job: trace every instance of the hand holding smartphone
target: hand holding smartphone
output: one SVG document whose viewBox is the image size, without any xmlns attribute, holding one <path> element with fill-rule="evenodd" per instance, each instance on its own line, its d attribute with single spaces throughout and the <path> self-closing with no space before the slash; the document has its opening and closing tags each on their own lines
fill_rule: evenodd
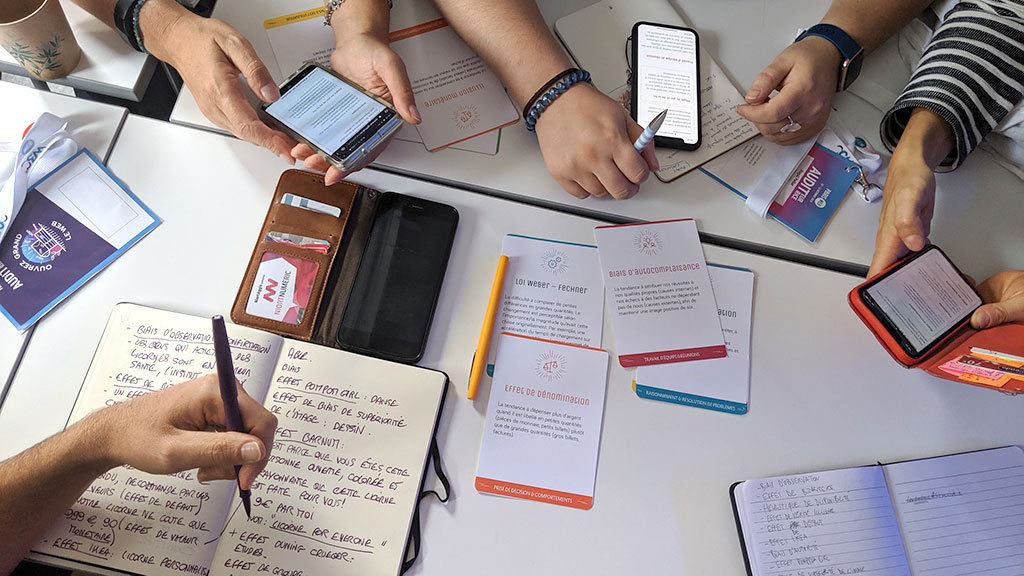
<svg viewBox="0 0 1024 576">
<path fill-rule="evenodd" d="M 342 171 L 350 171 L 386 142 L 402 125 L 402 120 L 390 104 L 330 70 L 315 63 L 307 63 L 280 86 L 281 98 L 272 103 L 261 105 L 261 111 L 271 124 L 309 146 L 328 162 Z"/>
<path fill-rule="evenodd" d="M 982 298 L 940 248 L 931 245 L 895 264 L 885 271 L 857 287 L 850 294 L 851 305 L 894 357 L 905 365 L 913 365 L 924 358 L 967 324 L 975 310 L 982 305 Z"/>
<path fill-rule="evenodd" d="M 632 35 L 632 63 L 630 111 L 633 118 L 641 127 L 646 127 L 663 109 L 670 111 L 655 138 L 655 146 L 695 151 L 701 144 L 701 122 L 699 44 L 697 33 L 693 29 L 643 22 L 634 24 Z"/>
</svg>

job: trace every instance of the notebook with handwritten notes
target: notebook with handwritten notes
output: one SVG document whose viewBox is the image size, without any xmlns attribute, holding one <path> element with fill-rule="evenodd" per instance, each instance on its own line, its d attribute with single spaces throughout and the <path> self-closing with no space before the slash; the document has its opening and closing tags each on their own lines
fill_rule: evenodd
<svg viewBox="0 0 1024 576">
<path fill-rule="evenodd" d="M 1024 451 L 1018 445 L 896 463 L 750 480 L 733 485 L 731 493 L 747 569 L 751 576 L 796 576 L 858 574 L 878 576 L 1018 575 L 1024 566 L 1024 462 Z"/>
<path fill-rule="evenodd" d="M 275 574 L 396 575 L 401 572 L 448 379 L 444 373 L 327 348 L 236 325 L 227 326 L 236 375 L 249 395 L 262 402 L 279 420 L 269 463 L 252 488 L 252 518 L 247 520 L 231 480 L 199 484 L 194 470 L 172 475 L 152 475 L 127 467 L 114 468 L 95 481 L 34 548 L 35 552 L 147 576 L 191 574 L 214 575 Z M 215 371 L 210 319 L 169 312 L 124 302 L 114 308 L 69 421 L 75 422 L 94 410 Z"/>
</svg>

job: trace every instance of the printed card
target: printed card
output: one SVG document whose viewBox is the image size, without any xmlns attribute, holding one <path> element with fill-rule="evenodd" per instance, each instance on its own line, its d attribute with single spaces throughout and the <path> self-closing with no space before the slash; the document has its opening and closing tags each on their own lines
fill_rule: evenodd
<svg viewBox="0 0 1024 576">
<path fill-rule="evenodd" d="M 587 509 L 592 507 L 608 367 L 607 351 L 507 334 L 501 334 L 494 379 L 490 391 L 475 484 L 479 492 Z"/>
<path fill-rule="evenodd" d="M 271 252 L 265 252 L 262 256 L 250 293 L 245 311 L 250 315 L 295 325 L 302 323 L 319 266 L 319 263 L 292 256 L 286 256 Z"/>
<path fill-rule="evenodd" d="M 748 270 L 709 264 L 709 270 L 718 308 L 719 316 L 728 352 L 727 357 L 697 362 L 686 362 L 637 367 L 633 383 L 634 390 L 639 397 L 691 406 L 735 414 L 747 413 L 750 390 L 750 348 L 754 273 Z"/>
<path fill-rule="evenodd" d="M 640 224 L 596 227 L 595 231 L 606 290 L 606 297 L 613 324 L 620 365 L 628 367 L 725 357 L 727 352 L 710 279 L 694 221 L 689 219 Z"/>
</svg>

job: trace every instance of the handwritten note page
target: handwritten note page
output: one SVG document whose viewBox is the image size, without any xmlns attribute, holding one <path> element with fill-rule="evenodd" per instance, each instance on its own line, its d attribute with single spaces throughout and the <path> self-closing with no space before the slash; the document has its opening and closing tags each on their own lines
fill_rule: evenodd
<svg viewBox="0 0 1024 576">
<path fill-rule="evenodd" d="M 200 485 L 193 470 L 173 475 L 151 475 L 125 466 L 109 471 L 95 481 L 34 549 L 38 551 L 144 574 L 202 573 L 208 566 L 236 489 L 228 480 Z M 70 421 L 78 420 L 95 410 L 216 371 L 209 319 L 187 316 L 131 304 L 115 306 Z M 236 374 L 250 395 L 262 402 L 281 343 L 281 337 L 234 325 L 228 325 Z"/>
<path fill-rule="evenodd" d="M 443 400 L 446 378 L 442 373 L 302 343 L 288 342 L 283 349 L 265 405 L 280 419 L 270 462 L 253 487 L 253 513 L 251 521 L 236 510 L 230 519 L 213 563 L 213 574 L 398 574 L 438 411 Z"/>
<path fill-rule="evenodd" d="M 882 468 L 874 466 L 746 481 L 737 488 L 736 499 L 740 510 L 744 537 L 752 571 L 755 576 L 807 576 L 869 573 L 873 576 L 907 576 L 910 572 Z"/>
<path fill-rule="evenodd" d="M 1024 451 L 1012 446 L 1003 448 L 889 465 L 885 468 L 914 575 L 943 576 L 974 574 L 989 576 L 1024 575 Z"/>
<path fill-rule="evenodd" d="M 736 107 L 745 103 L 744 98 L 722 71 L 718 64 L 703 48 L 700 52 L 701 64 L 701 106 L 702 140 L 701 147 L 693 151 L 686 151 L 667 148 L 656 148 L 656 155 L 660 164 L 660 170 L 655 175 L 664 182 L 668 182 L 758 135 L 757 129 L 749 122 L 736 113 Z"/>
</svg>

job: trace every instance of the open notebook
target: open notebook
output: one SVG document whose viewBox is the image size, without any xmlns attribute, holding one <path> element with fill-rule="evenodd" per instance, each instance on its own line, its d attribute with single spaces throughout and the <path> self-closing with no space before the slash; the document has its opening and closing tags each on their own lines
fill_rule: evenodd
<svg viewBox="0 0 1024 576">
<path fill-rule="evenodd" d="M 199 484 L 194 470 L 167 476 L 150 475 L 127 467 L 113 469 L 97 480 L 33 550 L 38 552 L 143 575 L 218 574 L 330 574 L 397 575 L 401 570 L 431 444 L 447 388 L 447 376 L 441 372 L 381 360 L 301 342 L 231 324 L 228 328 L 236 374 L 248 393 L 277 415 L 279 422 L 270 462 L 252 488 L 253 518 L 247 519 L 232 481 Z M 70 419 L 73 423 L 95 409 L 215 371 L 210 320 L 122 302 L 114 308 Z"/>
<path fill-rule="evenodd" d="M 753 576 L 798 576 L 855 574 L 878 576 L 1016 576 L 1024 573 L 1024 450 L 1014 445 L 1002 448 L 889 464 L 744 481 L 733 485 L 732 497 L 748 572 Z"/>
</svg>

